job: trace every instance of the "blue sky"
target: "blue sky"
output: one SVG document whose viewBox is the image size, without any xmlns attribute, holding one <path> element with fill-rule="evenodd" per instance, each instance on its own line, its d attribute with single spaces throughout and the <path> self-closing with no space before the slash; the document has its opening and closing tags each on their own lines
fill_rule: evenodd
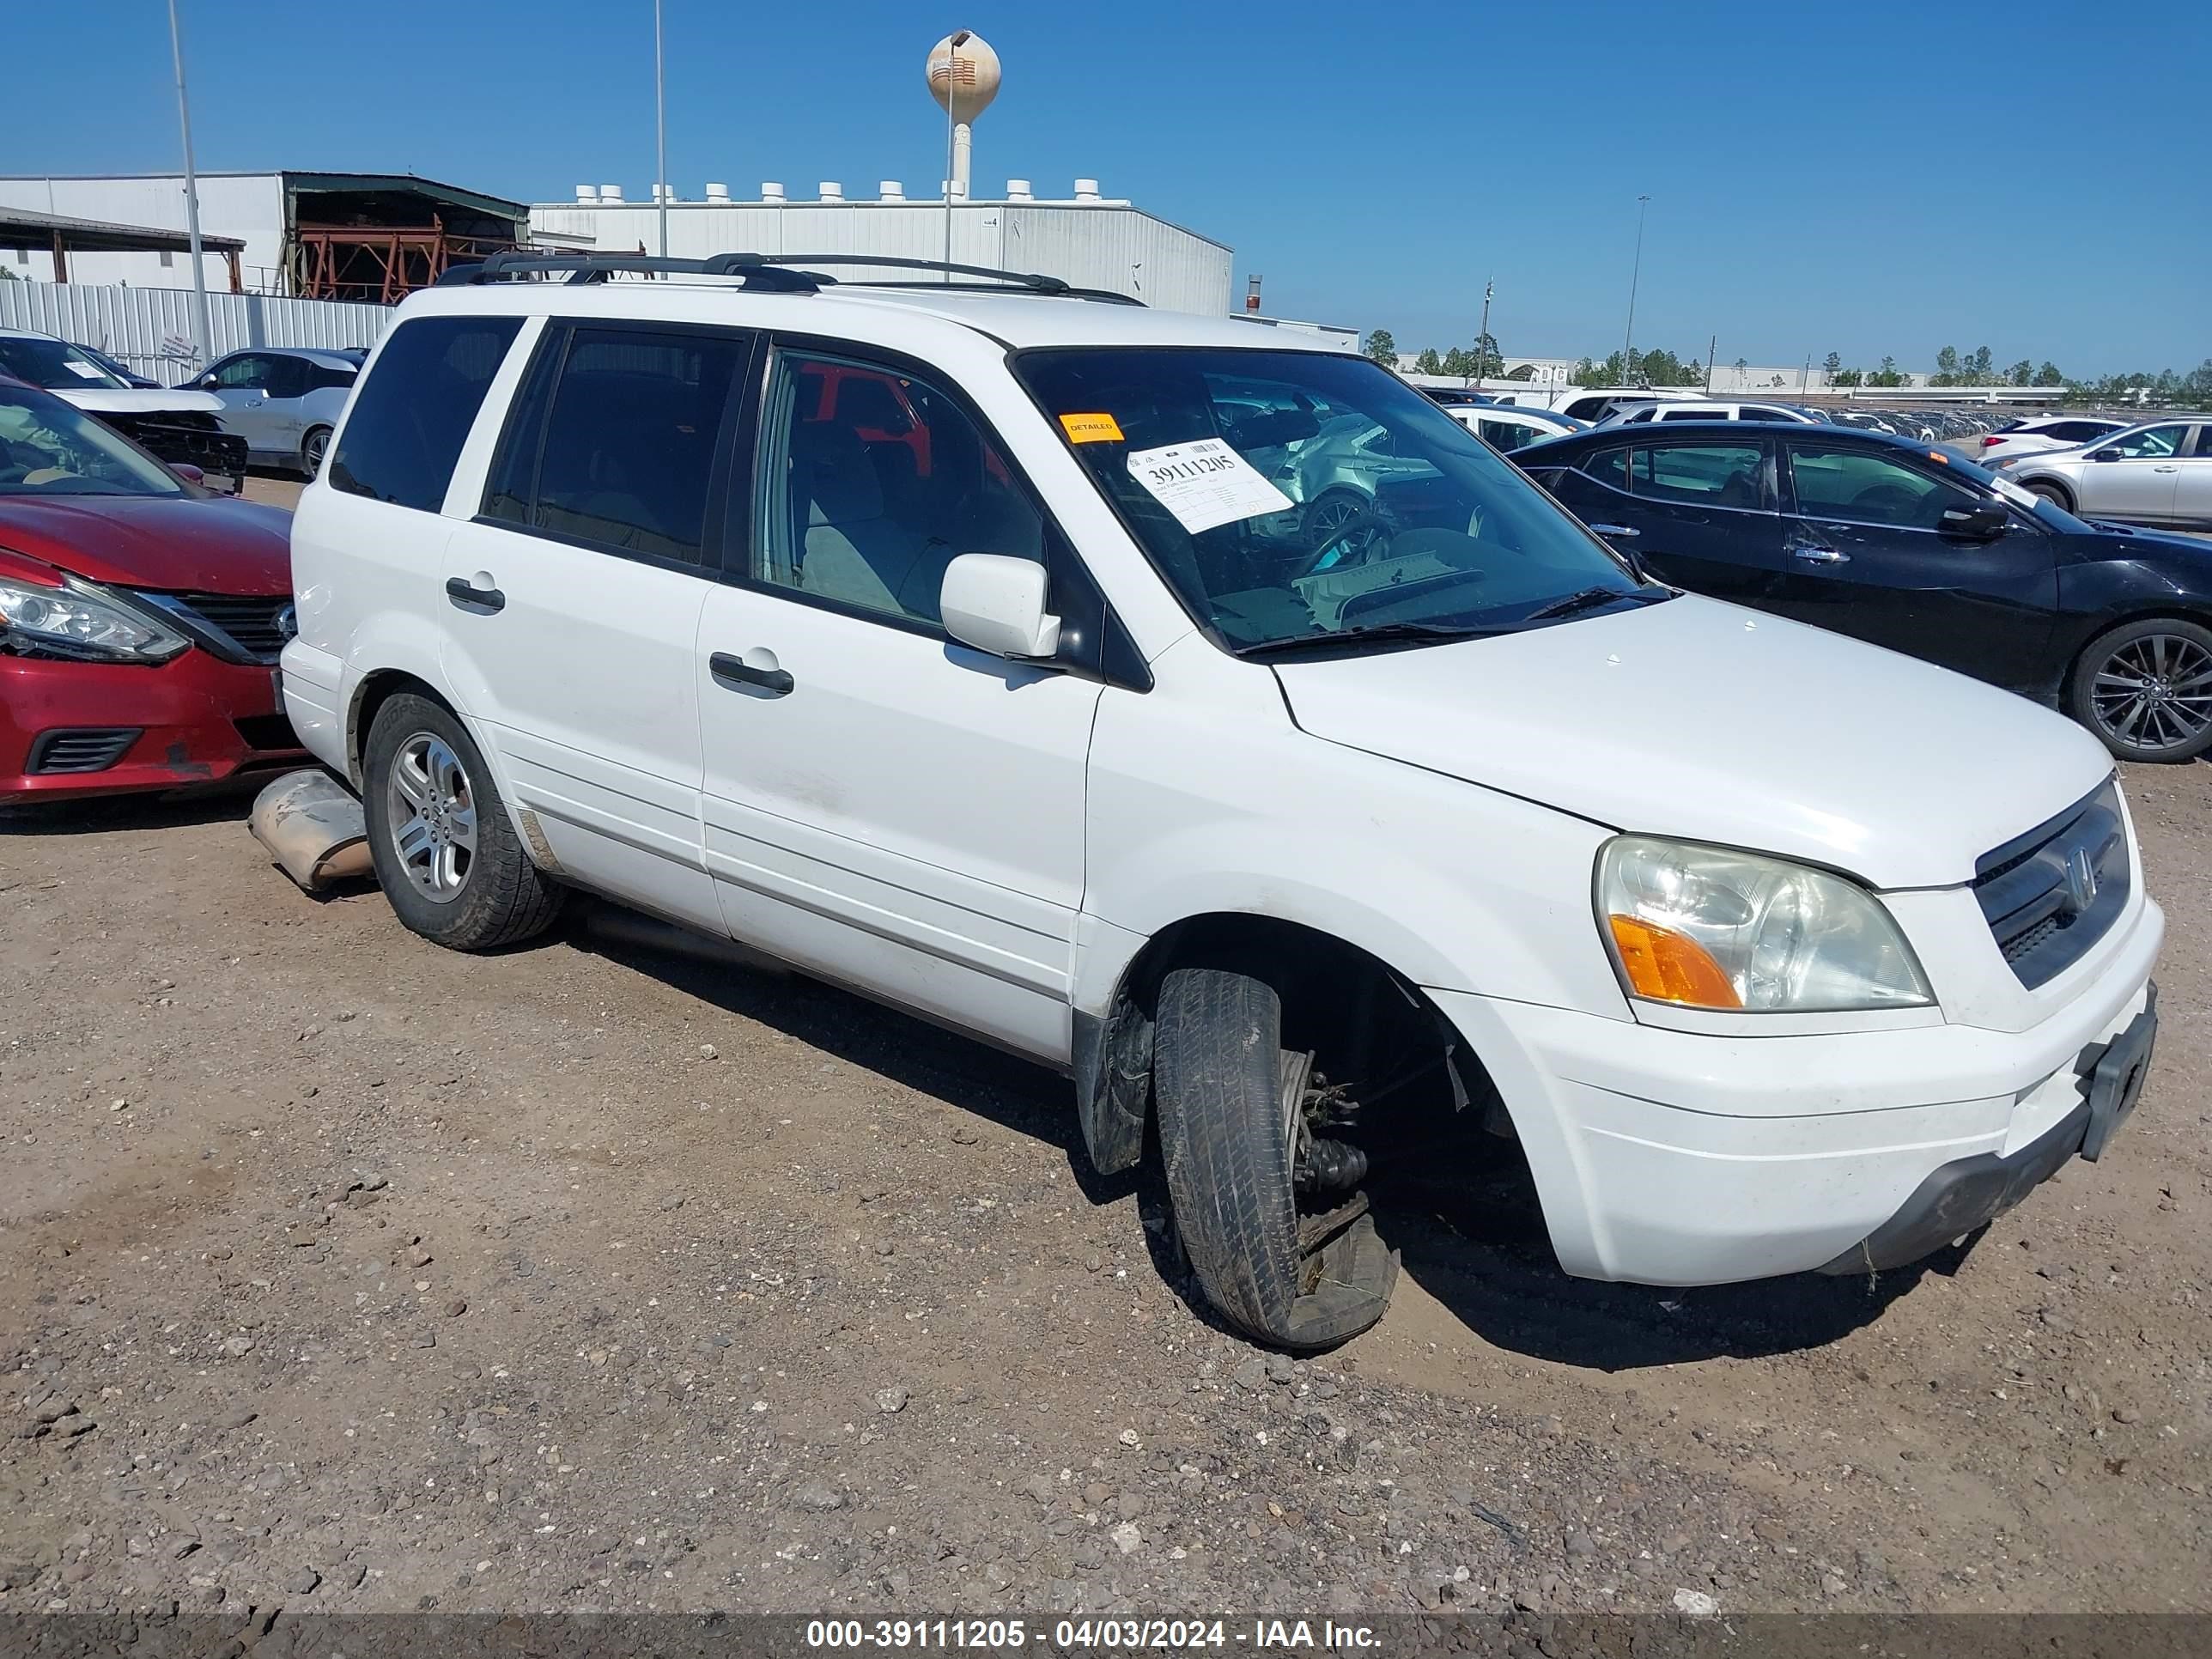
<svg viewBox="0 0 2212 1659">
<path fill-rule="evenodd" d="M 978 30 L 1006 60 L 1006 88 L 976 130 L 979 194 L 1018 175 L 1058 194 L 1079 174 L 1235 247 L 1238 277 L 1261 272 L 1270 313 L 1393 331 L 1401 347 L 1472 341 L 1486 276 L 1497 282 L 1491 326 L 1508 353 L 1601 356 L 1620 344 L 1638 192 L 1651 195 L 1638 305 L 1637 343 L 1774 364 L 1840 351 L 1847 362 L 1928 368 L 1942 344 L 2055 361 L 2072 374 L 2191 366 L 2212 353 L 2212 129 L 2203 100 L 2212 52 L 2212 4 L 2154 0 L 2112 9 L 2039 0 L 1989 4 L 1687 0 L 1212 5 L 1124 0 L 1111 7 L 947 0 L 944 16 L 890 0 L 769 5 L 667 0 L 670 173 L 687 198 L 715 179 L 742 195 L 774 179 L 799 193 L 830 178 L 862 192 L 894 176 L 920 193 L 941 176 L 943 125 L 921 82 L 926 49 L 951 27 Z M 567 198 L 578 181 L 619 181 L 646 197 L 653 170 L 651 0 L 391 0 L 351 13 L 234 0 L 181 0 L 202 167 L 405 170 L 524 199 Z M 149 171 L 179 159 L 165 14 L 154 0 L 31 6 L 14 18 L 1 173 Z"/>
</svg>

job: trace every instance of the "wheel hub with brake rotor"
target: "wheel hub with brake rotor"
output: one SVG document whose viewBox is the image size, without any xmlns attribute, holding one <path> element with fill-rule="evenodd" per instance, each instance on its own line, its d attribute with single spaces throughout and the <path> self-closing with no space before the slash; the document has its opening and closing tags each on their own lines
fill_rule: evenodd
<svg viewBox="0 0 2212 1659">
<path fill-rule="evenodd" d="M 1220 969 L 1180 969 L 1162 981 L 1155 1029 L 1154 1081 L 1166 1178 L 1182 1246 L 1209 1303 L 1249 1334 L 1286 1348 L 1310 1351 L 1334 1346 L 1376 1323 L 1387 1307 L 1400 1262 L 1377 1233 L 1363 1191 L 1367 1160 L 1356 1148 L 1313 1132 L 1345 1111 L 1343 1097 L 1315 1073 L 1311 1052 L 1284 1048 L 1278 994 L 1256 978 Z"/>
</svg>

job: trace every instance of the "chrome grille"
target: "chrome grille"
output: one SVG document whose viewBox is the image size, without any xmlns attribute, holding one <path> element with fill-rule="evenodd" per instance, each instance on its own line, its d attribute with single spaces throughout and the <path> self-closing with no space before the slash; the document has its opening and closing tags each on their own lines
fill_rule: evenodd
<svg viewBox="0 0 2212 1659">
<path fill-rule="evenodd" d="M 2116 780 L 2112 781 L 2051 821 L 1987 854 L 1978 862 L 1972 887 L 2003 957 L 2023 985 L 2032 989 L 2048 981 L 2086 953 L 2109 928 L 2128 902 L 2133 875 Z"/>
</svg>

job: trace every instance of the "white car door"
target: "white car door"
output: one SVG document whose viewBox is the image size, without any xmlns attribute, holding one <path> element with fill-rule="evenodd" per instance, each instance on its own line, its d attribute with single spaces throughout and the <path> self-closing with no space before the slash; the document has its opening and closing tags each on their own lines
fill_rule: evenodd
<svg viewBox="0 0 2212 1659">
<path fill-rule="evenodd" d="M 758 342 L 744 331 L 642 325 L 555 325 L 544 329 L 491 463 L 479 512 L 456 525 L 445 556 L 447 678 L 493 748 L 534 849 L 571 878 L 665 915 L 720 932 L 721 912 L 701 858 L 699 707 L 692 666 L 702 609 L 714 581 L 728 416 Z"/>
<path fill-rule="evenodd" d="M 944 567 L 957 552 L 986 551 L 1047 559 L 1054 567 L 1054 603 L 1079 609 L 1070 585 L 1085 581 L 981 424 L 957 398 L 902 369 L 852 354 L 774 353 L 750 515 L 737 514 L 726 541 L 728 580 L 707 596 L 693 672 L 704 755 L 704 848 L 731 933 L 818 972 L 1053 1061 L 1068 1054 L 1075 918 L 1083 896 L 1085 769 L 1100 681 L 1047 665 L 1019 665 L 951 642 L 938 623 L 937 596 Z M 854 386 L 869 386 L 869 405 L 896 400 L 911 422 L 895 434 L 860 416 Z"/>
<path fill-rule="evenodd" d="M 272 390 L 283 380 L 283 360 L 271 354 L 252 351 L 234 354 L 218 362 L 205 375 L 192 383 L 193 389 L 210 392 L 223 407 L 216 420 L 224 431 L 245 438 L 251 452 L 258 457 L 284 453 L 296 447 L 296 440 L 285 436 L 284 411 L 272 399 Z"/>
<path fill-rule="evenodd" d="M 2077 500 L 2083 516 L 2113 518 L 2152 524 L 2168 522 L 2173 516 L 2178 486 L 2191 428 L 2185 422 L 2172 422 L 2136 429 L 2094 447 L 2078 471 Z"/>
<path fill-rule="evenodd" d="M 2197 426 L 2193 452 L 2190 457 L 2181 461 L 2172 514 L 2173 522 L 2199 530 L 2212 528 L 2212 422 Z"/>
</svg>

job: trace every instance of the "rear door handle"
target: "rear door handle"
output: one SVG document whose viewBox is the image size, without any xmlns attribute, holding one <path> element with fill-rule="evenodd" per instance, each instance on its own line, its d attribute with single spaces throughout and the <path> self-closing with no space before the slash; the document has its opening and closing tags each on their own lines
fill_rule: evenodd
<svg viewBox="0 0 2212 1659">
<path fill-rule="evenodd" d="M 502 609 L 506 601 L 503 592 L 495 586 L 478 588 L 464 577 L 452 577 L 446 581 L 446 591 L 448 597 L 459 608 L 483 614 L 495 613 Z"/>
<path fill-rule="evenodd" d="M 762 690 L 775 696 L 787 695 L 794 689 L 795 682 L 790 672 L 779 668 L 767 669 L 752 667 L 733 654 L 716 653 L 710 656 L 710 671 L 717 682 L 732 691 L 744 687 Z"/>
</svg>

